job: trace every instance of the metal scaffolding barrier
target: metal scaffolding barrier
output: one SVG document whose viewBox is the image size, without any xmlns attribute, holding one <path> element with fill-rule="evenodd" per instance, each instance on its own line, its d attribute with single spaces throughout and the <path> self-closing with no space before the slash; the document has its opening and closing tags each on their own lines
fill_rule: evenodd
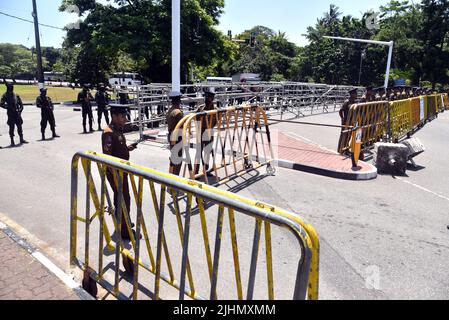
<svg viewBox="0 0 449 320">
<path fill-rule="evenodd" d="M 359 97 L 363 92 L 363 88 L 359 87 L 306 83 L 287 82 L 260 82 L 256 83 L 201 83 L 181 86 L 181 90 L 184 96 L 182 102 L 185 115 L 196 111 L 204 102 L 203 92 L 208 88 L 213 87 L 216 92 L 216 101 L 219 109 L 230 107 L 235 107 L 243 105 L 256 105 L 262 108 L 270 115 L 277 115 L 298 118 L 324 113 L 337 112 L 347 97 L 350 89 L 357 88 Z M 169 106 L 168 94 L 171 90 L 171 84 L 152 84 L 148 85 L 129 86 L 125 88 L 118 86 L 113 88 L 116 95 L 125 90 L 130 96 L 129 105 L 132 114 L 130 125 L 139 130 L 141 140 L 145 140 L 145 129 L 166 126 L 165 116 Z"/>
</svg>

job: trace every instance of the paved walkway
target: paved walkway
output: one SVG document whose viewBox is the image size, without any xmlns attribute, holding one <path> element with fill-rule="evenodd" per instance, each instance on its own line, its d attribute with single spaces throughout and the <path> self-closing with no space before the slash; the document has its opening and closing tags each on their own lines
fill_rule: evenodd
<svg viewBox="0 0 449 320">
<path fill-rule="evenodd" d="M 350 180 L 371 180 L 377 178 L 377 171 L 376 167 L 360 160 L 357 168 L 353 168 L 351 157 L 341 155 L 335 151 L 330 150 L 304 138 L 288 132 L 276 131 L 272 133 L 272 145 L 275 157 L 278 161 L 278 166 L 284 168 L 307 172 L 315 174 L 327 176 L 339 179 Z M 144 134 L 161 143 L 166 143 L 167 140 L 163 133 L 159 136 L 159 130 L 149 130 Z M 269 156 L 269 150 L 266 139 L 264 139 L 265 151 Z M 263 144 L 262 143 L 259 133 L 256 137 L 259 144 Z M 243 132 L 241 139 L 244 142 L 245 136 Z M 226 134 L 223 131 L 222 135 Z"/>
<path fill-rule="evenodd" d="M 38 261 L 27 251 L 18 244 L 0 228 L 0 300 L 81 300 L 73 290 L 68 287 Z"/>
<path fill-rule="evenodd" d="M 277 142 L 272 146 L 277 152 L 277 157 L 279 160 L 279 166 L 283 167 L 342 179 L 355 180 L 369 180 L 377 177 L 377 169 L 372 165 L 362 161 L 359 161 L 357 169 L 352 167 L 352 162 L 350 157 L 341 155 L 336 152 L 320 146 L 312 142 L 305 139 L 286 132 L 279 132 Z"/>
</svg>

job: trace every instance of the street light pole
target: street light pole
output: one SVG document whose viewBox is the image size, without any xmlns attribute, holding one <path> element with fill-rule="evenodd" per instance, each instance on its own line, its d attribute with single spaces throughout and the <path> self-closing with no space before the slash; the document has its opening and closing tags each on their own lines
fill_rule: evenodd
<svg viewBox="0 0 449 320">
<path fill-rule="evenodd" d="M 393 52 L 394 42 L 392 41 L 388 42 L 371 40 L 360 39 L 348 38 L 339 37 L 323 36 L 324 38 L 331 39 L 347 41 L 354 42 L 358 42 L 363 43 L 381 45 L 390 47 L 389 48 L 389 52 L 388 56 L 386 72 L 384 85 L 385 93 L 386 93 L 388 86 L 390 74 L 392 56 Z M 391 129 L 391 115 L 390 108 L 388 105 L 388 132 L 389 140 L 391 141 L 392 134 Z"/>
<path fill-rule="evenodd" d="M 37 9 L 36 0 L 32 0 L 33 7 L 33 11 L 32 15 L 34 19 L 35 35 L 36 46 L 37 56 L 37 76 L 39 89 L 43 89 L 45 86 L 43 71 L 42 60 L 42 55 L 40 41 L 39 25 L 38 20 Z"/>
<path fill-rule="evenodd" d="M 348 38 L 339 37 L 323 36 L 325 38 L 339 40 L 347 41 L 364 43 L 380 45 L 387 46 L 389 47 L 389 52 L 388 56 L 386 73 L 385 78 L 385 84 L 384 82 L 385 91 L 388 87 L 388 86 L 390 74 L 391 63 L 393 50 L 394 42 L 392 41 L 388 42 L 371 40 L 360 39 Z"/>
<path fill-rule="evenodd" d="M 181 72 L 180 68 L 181 52 L 180 36 L 181 10 L 181 0 L 172 0 L 172 91 L 180 91 L 180 80 Z"/>
</svg>

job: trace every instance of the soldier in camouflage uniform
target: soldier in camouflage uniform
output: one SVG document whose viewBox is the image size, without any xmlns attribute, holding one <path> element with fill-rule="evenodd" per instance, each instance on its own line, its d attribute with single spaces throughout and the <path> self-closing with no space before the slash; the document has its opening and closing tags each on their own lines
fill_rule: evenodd
<svg viewBox="0 0 449 320">
<path fill-rule="evenodd" d="M 11 140 L 11 146 L 15 146 L 14 135 L 15 127 L 17 127 L 17 131 L 20 138 L 20 144 L 27 144 L 28 142 L 24 140 L 23 135 L 23 128 L 22 130 L 23 121 L 21 115 L 23 109 L 23 105 L 22 101 L 20 97 L 14 93 L 14 86 L 10 83 L 6 84 L 7 89 L 6 93 L 2 97 L 0 101 L 0 107 L 7 110 L 7 116 L 8 118 L 7 123 L 9 127 L 9 133 Z"/>
<path fill-rule="evenodd" d="M 41 124 L 40 122 L 41 128 L 42 140 L 45 140 L 45 131 L 48 123 L 49 124 L 53 135 L 52 136 L 53 138 L 57 138 L 60 136 L 56 134 L 55 126 L 56 128 L 54 113 L 54 107 L 51 98 L 47 96 L 47 89 L 40 89 L 41 94 L 36 100 L 36 106 L 41 109 Z"/>
</svg>

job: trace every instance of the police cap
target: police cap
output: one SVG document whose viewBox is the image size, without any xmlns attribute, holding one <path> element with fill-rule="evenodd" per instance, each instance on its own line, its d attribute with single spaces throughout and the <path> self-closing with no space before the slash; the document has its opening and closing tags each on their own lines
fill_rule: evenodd
<svg viewBox="0 0 449 320">
<path fill-rule="evenodd" d="M 181 98 L 182 97 L 182 93 L 178 91 L 171 91 L 168 95 L 169 99 Z"/>
<path fill-rule="evenodd" d="M 211 87 L 212 88 L 207 88 L 205 91 L 205 95 L 208 96 L 215 96 L 216 94 L 215 88 Z"/>
<path fill-rule="evenodd" d="M 122 114 L 128 116 L 129 114 L 127 107 L 120 105 L 115 104 L 111 104 L 110 107 L 111 114 Z"/>
</svg>

